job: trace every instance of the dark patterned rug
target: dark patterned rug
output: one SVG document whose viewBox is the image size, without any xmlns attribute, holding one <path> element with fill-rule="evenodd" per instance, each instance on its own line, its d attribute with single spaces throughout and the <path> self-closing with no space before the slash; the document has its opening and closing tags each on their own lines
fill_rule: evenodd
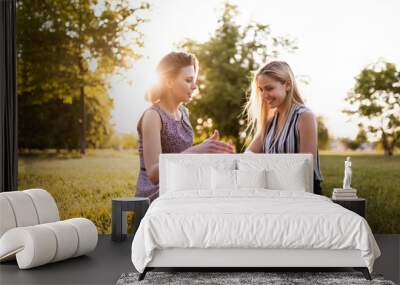
<svg viewBox="0 0 400 285">
<path fill-rule="evenodd" d="M 361 272 L 156 272 L 152 271 L 147 273 L 144 280 L 138 281 L 139 273 L 132 273 L 122 274 L 116 285 L 151 284 L 155 284 L 159 285 L 168 284 L 176 285 L 197 284 L 211 284 L 215 285 L 220 284 L 224 285 L 260 284 L 282 285 L 307 284 L 326 284 L 330 285 L 363 284 L 396 285 L 392 281 L 384 280 L 382 276 L 372 274 L 372 281 L 366 280 Z"/>
</svg>

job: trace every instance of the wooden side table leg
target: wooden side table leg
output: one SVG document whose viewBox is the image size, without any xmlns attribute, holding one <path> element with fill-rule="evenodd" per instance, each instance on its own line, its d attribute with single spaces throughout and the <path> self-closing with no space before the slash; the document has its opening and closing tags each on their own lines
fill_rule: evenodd
<svg viewBox="0 0 400 285">
<path fill-rule="evenodd" d="M 127 236 L 127 212 L 122 210 L 121 213 L 121 240 L 125 240 Z"/>
<path fill-rule="evenodd" d="M 122 209 L 121 204 L 112 202 L 112 240 L 115 241 L 122 241 Z"/>
</svg>

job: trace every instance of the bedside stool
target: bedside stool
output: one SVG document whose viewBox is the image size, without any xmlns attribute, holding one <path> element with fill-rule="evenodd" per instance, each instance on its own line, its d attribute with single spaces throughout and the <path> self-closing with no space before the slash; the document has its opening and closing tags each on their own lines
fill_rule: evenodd
<svg viewBox="0 0 400 285">
<path fill-rule="evenodd" d="M 347 209 L 352 211 L 365 218 L 366 200 L 367 199 L 362 198 L 358 198 L 356 199 L 348 200 L 332 199 L 333 202 L 338 204 Z"/>
<path fill-rule="evenodd" d="M 136 231 L 150 204 L 149 198 L 135 197 L 131 197 L 127 198 L 116 198 L 112 199 L 112 241 L 122 241 L 126 239 L 127 235 L 127 211 L 131 211 L 134 212 L 134 226 L 133 235 L 135 235 Z"/>
</svg>

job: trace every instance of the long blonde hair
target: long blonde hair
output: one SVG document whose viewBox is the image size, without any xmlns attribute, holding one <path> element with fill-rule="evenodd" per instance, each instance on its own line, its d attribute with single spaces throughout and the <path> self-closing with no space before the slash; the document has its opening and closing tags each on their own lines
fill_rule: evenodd
<svg viewBox="0 0 400 285">
<path fill-rule="evenodd" d="M 254 74 L 251 86 L 251 90 L 249 98 L 244 107 L 244 112 L 247 118 L 247 123 L 246 132 L 249 131 L 250 135 L 254 134 L 255 136 L 259 134 L 263 138 L 264 138 L 266 130 L 271 119 L 274 114 L 271 110 L 270 106 L 262 100 L 257 83 L 258 76 L 263 75 L 267 75 L 280 82 L 283 84 L 288 82 L 290 87 L 285 98 L 284 104 L 288 104 L 290 107 L 293 103 L 304 104 L 297 87 L 293 73 L 289 65 L 283 61 L 272 61 L 259 68 Z M 287 114 L 285 114 L 286 118 L 287 118 Z M 278 130 L 278 135 L 280 131 Z"/>
<path fill-rule="evenodd" d="M 184 52 L 170 52 L 161 59 L 157 66 L 156 71 L 159 79 L 157 83 L 150 88 L 145 95 L 145 99 L 150 102 L 155 103 L 159 102 L 162 97 L 166 94 L 166 83 L 168 80 L 175 79 L 180 72 L 181 68 L 193 65 L 197 75 L 198 69 L 198 61 L 196 57 L 192 54 Z"/>
</svg>

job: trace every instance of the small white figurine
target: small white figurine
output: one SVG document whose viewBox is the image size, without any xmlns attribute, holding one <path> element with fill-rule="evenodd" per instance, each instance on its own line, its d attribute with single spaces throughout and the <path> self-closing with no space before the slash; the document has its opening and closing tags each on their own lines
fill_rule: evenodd
<svg viewBox="0 0 400 285">
<path fill-rule="evenodd" d="M 351 186 L 352 170 L 351 165 L 352 167 L 351 159 L 352 158 L 348 157 L 347 158 L 344 164 L 345 164 L 344 178 L 343 183 L 343 189 L 352 189 Z"/>
</svg>

